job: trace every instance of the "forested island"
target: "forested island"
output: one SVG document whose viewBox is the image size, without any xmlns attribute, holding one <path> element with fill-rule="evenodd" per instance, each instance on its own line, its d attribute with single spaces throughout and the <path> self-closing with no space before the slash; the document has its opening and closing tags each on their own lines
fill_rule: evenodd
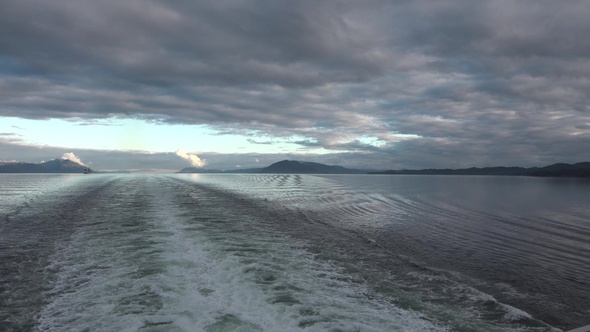
<svg viewBox="0 0 590 332">
<path fill-rule="evenodd" d="M 501 167 L 503 166 L 494 167 L 455 169 L 432 169 L 410 170 L 391 170 L 376 172 L 371 172 L 368 174 L 378 174 L 423 175 L 492 175 L 515 176 L 559 177 L 590 178 L 590 162 L 582 162 L 574 164 L 559 163 L 543 167 L 533 167 L 529 168 L 519 167 Z"/>
</svg>

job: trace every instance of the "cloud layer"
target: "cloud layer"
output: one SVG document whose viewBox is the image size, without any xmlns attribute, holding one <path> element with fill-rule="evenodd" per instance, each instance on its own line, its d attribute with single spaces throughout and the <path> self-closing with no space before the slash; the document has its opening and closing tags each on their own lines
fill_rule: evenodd
<svg viewBox="0 0 590 332">
<path fill-rule="evenodd" d="M 88 119 L 127 117 L 169 123 L 206 124 L 222 133 L 283 138 L 296 138 L 302 149 L 316 147 L 387 161 L 393 167 L 484 166 L 502 164 L 541 165 L 559 161 L 590 160 L 590 40 L 586 35 L 590 28 L 590 5 L 584 1 L 559 2 L 543 0 L 507 1 L 298 1 L 294 2 L 230 1 L 143 1 L 109 0 L 86 2 L 68 0 L 38 1 L 24 0 L 4 2 L 0 11 L 0 111 L 0 115 L 37 119 L 59 118 Z"/>
</svg>

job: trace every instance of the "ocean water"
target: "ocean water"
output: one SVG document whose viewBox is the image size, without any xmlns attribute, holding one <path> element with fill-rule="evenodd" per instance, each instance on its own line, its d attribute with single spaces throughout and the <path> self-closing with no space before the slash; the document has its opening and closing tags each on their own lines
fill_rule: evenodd
<svg viewBox="0 0 590 332">
<path fill-rule="evenodd" d="M 149 175 L 107 174 L 80 175 L 0 174 L 0 331 L 560 331 L 590 324 L 590 181 L 520 177 L 242 174 L 238 175 L 191 174 Z"/>
</svg>

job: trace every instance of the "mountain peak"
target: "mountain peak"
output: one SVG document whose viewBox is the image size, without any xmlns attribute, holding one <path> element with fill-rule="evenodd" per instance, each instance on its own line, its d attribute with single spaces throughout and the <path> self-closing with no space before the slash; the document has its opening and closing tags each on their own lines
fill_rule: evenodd
<svg viewBox="0 0 590 332">
<path fill-rule="evenodd" d="M 289 173 L 312 174 L 351 174 L 364 173 L 363 171 L 348 169 L 341 166 L 334 166 L 318 163 L 293 160 L 283 160 L 270 165 L 260 171 L 263 173 Z"/>
<path fill-rule="evenodd" d="M 0 164 L 0 173 L 82 173 L 87 168 L 86 166 L 68 159 L 55 159 L 39 163 L 12 163 Z"/>
</svg>

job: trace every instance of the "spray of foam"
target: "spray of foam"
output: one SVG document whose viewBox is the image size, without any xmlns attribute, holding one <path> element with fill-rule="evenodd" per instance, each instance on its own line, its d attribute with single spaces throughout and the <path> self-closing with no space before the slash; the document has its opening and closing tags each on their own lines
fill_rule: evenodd
<svg viewBox="0 0 590 332">
<path fill-rule="evenodd" d="M 205 160 L 201 160 L 196 154 L 190 154 L 185 151 L 181 149 L 179 149 L 174 153 L 178 156 L 190 162 L 190 164 L 194 167 L 202 167 L 206 165 L 206 161 Z"/>
<path fill-rule="evenodd" d="M 66 153 L 64 153 L 61 158 L 62 159 L 67 159 L 69 160 L 85 166 L 85 165 L 74 153 L 70 152 Z"/>
</svg>

